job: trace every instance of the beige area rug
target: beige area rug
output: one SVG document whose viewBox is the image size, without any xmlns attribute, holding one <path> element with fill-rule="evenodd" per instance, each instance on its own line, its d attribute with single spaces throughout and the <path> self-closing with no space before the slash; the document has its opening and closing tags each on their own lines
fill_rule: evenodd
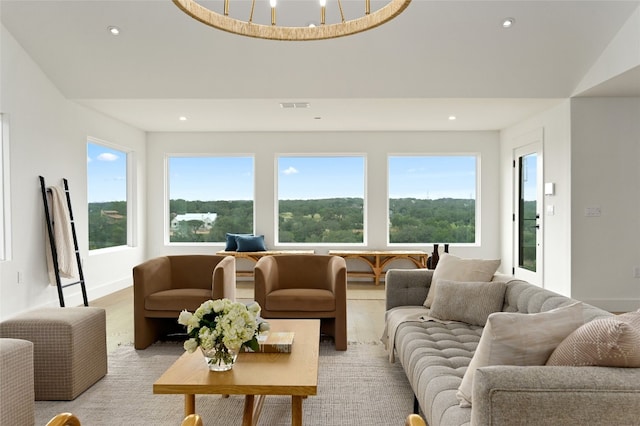
<svg viewBox="0 0 640 426">
<path fill-rule="evenodd" d="M 371 282 L 349 282 L 347 286 L 347 298 L 350 300 L 385 300 L 385 290 L 384 283 L 379 284 L 377 286 Z M 254 300 L 254 286 L 253 281 L 238 281 L 236 287 L 236 298 L 241 299 L 247 299 Z"/>
<path fill-rule="evenodd" d="M 320 350 L 318 394 L 305 399 L 303 403 L 304 426 L 378 425 L 383 426 L 403 425 L 406 417 L 412 410 L 413 396 L 410 386 L 399 363 L 389 364 L 384 346 L 373 344 L 350 344 L 346 352 L 336 352 L 331 343 L 322 342 Z M 180 395 L 157 395 L 152 393 L 152 384 L 183 352 L 181 345 L 172 343 L 157 343 L 145 350 L 137 351 L 131 346 L 121 346 L 109 355 L 109 371 L 107 375 L 73 401 L 36 401 L 36 425 L 44 425 L 57 413 L 72 412 L 80 418 L 83 426 L 118 425 L 128 425 L 179 426 L 183 417 L 184 398 Z M 226 399 L 216 395 L 196 396 L 196 410 L 203 418 L 205 426 L 221 425 L 240 425 L 243 407 L 243 396 L 232 396 Z M 271 426 L 290 425 L 291 418 L 290 397 L 271 396 L 266 398 L 259 424 Z"/>
</svg>

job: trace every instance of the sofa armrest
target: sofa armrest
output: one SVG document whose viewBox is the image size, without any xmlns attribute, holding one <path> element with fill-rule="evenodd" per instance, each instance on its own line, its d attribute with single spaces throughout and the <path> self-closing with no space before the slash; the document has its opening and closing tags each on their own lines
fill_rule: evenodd
<svg viewBox="0 0 640 426">
<path fill-rule="evenodd" d="M 273 256 L 264 256 L 258 260 L 254 268 L 254 299 L 264 310 L 266 306 L 266 295 L 277 287 L 278 277 L 278 266 Z"/>
<path fill-rule="evenodd" d="M 572 367 L 530 366 L 526 367 L 506 366 L 492 366 L 478 369 L 474 375 L 471 425 L 508 424 L 516 418 L 520 424 L 550 425 L 569 424 L 594 425 L 625 425 L 636 424 L 640 418 L 640 368 Z"/>
<path fill-rule="evenodd" d="M 335 294 L 342 294 L 346 300 L 346 262 L 344 258 L 336 256 L 334 256 L 329 259 L 326 271 L 327 280 L 330 284 L 329 286 L 331 291 Z"/>
<path fill-rule="evenodd" d="M 344 258 L 337 256 L 333 256 L 328 260 L 327 271 L 327 279 L 330 283 L 331 290 L 334 294 L 336 303 L 336 311 L 339 315 L 346 314 L 347 286 L 347 273 L 346 262 Z"/>
<path fill-rule="evenodd" d="M 215 266 L 212 276 L 212 300 L 226 298 L 235 302 L 236 296 L 236 259 L 232 256 L 224 256 Z"/>
<path fill-rule="evenodd" d="M 385 282 L 386 302 L 386 310 L 399 306 L 419 306 L 423 304 L 427 296 L 430 287 L 433 274 L 433 270 L 423 269 L 389 269 L 386 274 Z"/>
</svg>

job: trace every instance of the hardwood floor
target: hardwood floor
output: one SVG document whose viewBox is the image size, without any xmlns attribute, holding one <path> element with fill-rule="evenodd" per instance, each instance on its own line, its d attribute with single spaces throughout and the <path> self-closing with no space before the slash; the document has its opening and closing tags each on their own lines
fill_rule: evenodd
<svg viewBox="0 0 640 426">
<path fill-rule="evenodd" d="M 384 293 L 384 283 L 376 287 L 373 283 L 363 282 L 348 283 L 347 319 L 348 325 L 347 333 L 349 342 L 367 343 L 378 342 L 383 331 L 385 306 Z M 107 324 L 107 351 L 111 352 L 121 345 L 132 345 L 134 340 L 133 323 L 133 287 L 129 287 L 104 297 L 89 302 L 91 306 L 101 307 L 106 310 Z M 240 281 L 237 285 L 237 297 L 239 301 L 247 302 L 253 300 L 253 281 Z"/>
</svg>

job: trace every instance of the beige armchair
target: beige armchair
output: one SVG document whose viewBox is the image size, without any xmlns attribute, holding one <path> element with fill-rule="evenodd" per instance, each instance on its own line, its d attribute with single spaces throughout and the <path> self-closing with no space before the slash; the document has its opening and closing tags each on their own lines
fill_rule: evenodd
<svg viewBox="0 0 640 426">
<path fill-rule="evenodd" d="M 133 268 L 134 293 L 134 337 L 136 349 L 144 349 L 153 343 L 165 332 L 176 326 L 179 313 L 184 309 L 194 312 L 205 300 L 227 298 L 235 301 L 236 280 L 235 258 L 231 256 L 205 255 L 184 255 L 180 256 L 165 256 L 151 259 Z"/>
<path fill-rule="evenodd" d="M 261 316 L 265 318 L 317 318 L 321 320 L 322 332 L 334 337 L 336 350 L 347 350 L 346 273 L 346 263 L 344 259 L 337 256 L 305 254 L 285 255 L 266 256 L 259 259 L 254 269 L 255 287 L 255 299 L 262 307 Z"/>
</svg>

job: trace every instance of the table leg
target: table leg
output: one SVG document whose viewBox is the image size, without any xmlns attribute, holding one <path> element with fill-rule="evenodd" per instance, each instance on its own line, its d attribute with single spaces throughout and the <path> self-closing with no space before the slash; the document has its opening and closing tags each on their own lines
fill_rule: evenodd
<svg viewBox="0 0 640 426">
<path fill-rule="evenodd" d="M 245 401 L 244 406 L 242 426 L 253 426 L 253 422 L 254 400 L 254 395 L 245 395 Z"/>
<path fill-rule="evenodd" d="M 195 395 L 193 394 L 185 394 L 185 402 L 184 409 L 185 417 L 191 414 L 195 414 Z"/>
<path fill-rule="evenodd" d="M 292 426 L 302 426 L 302 405 L 303 397 L 298 395 L 293 395 L 292 398 L 292 423 L 291 421 Z"/>
</svg>

